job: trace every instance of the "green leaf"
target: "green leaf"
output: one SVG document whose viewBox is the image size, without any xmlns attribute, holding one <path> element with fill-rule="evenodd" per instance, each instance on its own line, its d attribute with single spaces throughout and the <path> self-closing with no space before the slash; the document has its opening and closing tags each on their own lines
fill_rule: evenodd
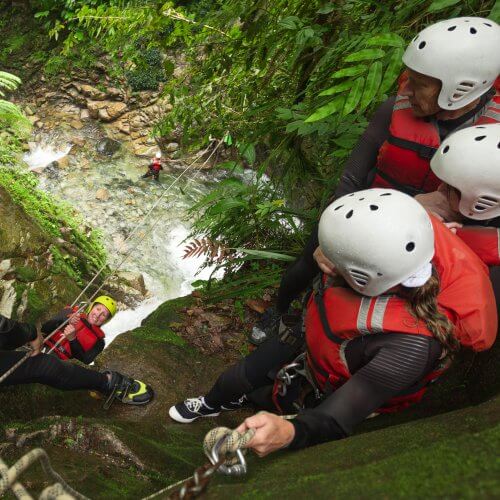
<svg viewBox="0 0 500 500">
<path fill-rule="evenodd" d="M 286 29 L 292 30 L 296 30 L 302 24 L 299 18 L 295 16 L 291 16 L 284 18 L 279 21 L 279 24 Z"/>
<path fill-rule="evenodd" d="M 404 52 L 404 48 L 397 48 L 392 54 L 388 64 L 381 84 L 379 89 L 379 93 L 382 94 L 386 93 L 392 86 L 400 74 L 403 63 L 402 62 L 402 57 Z"/>
<path fill-rule="evenodd" d="M 248 204 L 244 201 L 232 198 L 227 199 L 223 199 L 214 205 L 209 209 L 210 214 L 215 215 L 226 212 L 235 208 L 248 208 Z"/>
<path fill-rule="evenodd" d="M 357 76 L 363 73 L 367 70 L 367 66 L 365 65 L 357 65 L 349 67 L 337 71 L 332 74 L 331 77 L 332 79 L 348 77 Z"/>
<path fill-rule="evenodd" d="M 342 92 L 351 88 L 353 84 L 350 80 L 349 80 L 336 85 L 331 87 L 319 93 L 319 96 L 327 96 Z"/>
<path fill-rule="evenodd" d="M 371 65 L 368 73 L 366 77 L 366 81 L 362 97 L 360 103 L 360 109 L 362 110 L 366 108 L 372 101 L 378 90 L 381 82 L 382 74 L 382 64 L 380 61 L 376 61 Z"/>
<path fill-rule="evenodd" d="M 334 4 L 331 3 L 324 6 L 317 11 L 318 14 L 328 14 L 334 10 L 336 8 Z"/>
<path fill-rule="evenodd" d="M 366 43 L 369 46 L 379 45 L 383 46 L 404 47 L 405 43 L 404 39 L 398 35 L 394 33 L 384 33 L 386 34 L 377 35 L 369 39 Z"/>
<path fill-rule="evenodd" d="M 500 0 L 496 0 L 496 1 L 488 17 L 490 19 L 498 23 L 500 23 Z"/>
<path fill-rule="evenodd" d="M 256 151 L 254 145 L 251 143 L 241 143 L 238 145 L 240 153 L 243 157 L 250 164 L 248 165 L 253 165 L 256 159 Z"/>
<path fill-rule="evenodd" d="M 50 11 L 48 10 L 44 11 L 43 11 L 35 13 L 34 18 L 42 18 L 47 17 L 50 13 Z"/>
<path fill-rule="evenodd" d="M 345 100 L 343 96 L 338 96 L 327 104 L 319 108 L 305 120 L 305 123 L 311 123 L 325 118 L 342 109 L 344 104 Z"/>
<path fill-rule="evenodd" d="M 351 90 L 347 98 L 343 111 L 343 116 L 346 116 L 354 110 L 358 104 L 362 95 L 364 83 L 365 81 L 364 77 L 358 77 L 351 85 Z"/>
<path fill-rule="evenodd" d="M 457 4 L 463 0 L 434 0 L 427 10 L 430 13 L 437 12 L 446 8 Z"/>
<path fill-rule="evenodd" d="M 225 134 L 223 138 L 223 141 L 226 145 L 231 146 L 233 143 L 233 139 L 230 133 L 229 132 Z"/>
<path fill-rule="evenodd" d="M 351 54 L 344 59 L 345 62 L 355 62 L 359 61 L 379 59 L 385 56 L 385 51 L 381 49 L 364 49 L 357 52 Z"/>
<path fill-rule="evenodd" d="M 273 252 L 261 250 L 248 249 L 244 248 L 236 248 L 236 252 L 244 253 L 257 259 L 271 259 L 290 262 L 296 260 L 295 257 L 284 254 Z"/>
<path fill-rule="evenodd" d="M 293 114 L 292 110 L 288 108 L 279 107 L 277 108 L 276 109 L 276 116 L 278 119 L 287 121 L 293 118 Z"/>
</svg>

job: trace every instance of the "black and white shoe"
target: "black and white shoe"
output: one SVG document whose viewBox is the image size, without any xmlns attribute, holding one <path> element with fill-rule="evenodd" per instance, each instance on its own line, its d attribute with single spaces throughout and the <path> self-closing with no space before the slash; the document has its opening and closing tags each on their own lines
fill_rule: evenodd
<svg viewBox="0 0 500 500">
<path fill-rule="evenodd" d="M 188 398 L 183 402 L 171 407 L 169 410 L 169 416 L 174 420 L 181 423 L 189 423 L 201 417 L 217 417 L 220 413 L 220 409 L 212 408 L 207 405 L 203 396 L 200 396 L 196 398 Z"/>
<path fill-rule="evenodd" d="M 228 411 L 237 410 L 246 407 L 249 403 L 247 398 L 244 394 L 242 397 L 235 401 L 231 402 L 221 405 L 221 410 Z"/>
</svg>

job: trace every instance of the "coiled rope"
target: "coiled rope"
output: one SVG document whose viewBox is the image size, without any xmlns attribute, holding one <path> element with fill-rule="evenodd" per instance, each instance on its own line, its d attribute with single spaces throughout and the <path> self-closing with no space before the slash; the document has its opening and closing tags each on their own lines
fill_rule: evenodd
<svg viewBox="0 0 500 500">
<path fill-rule="evenodd" d="M 196 469 L 192 475 L 186 478 L 143 498 L 142 500 L 149 500 L 157 498 L 171 492 L 166 498 L 178 500 L 187 500 L 197 497 L 205 491 L 216 470 L 228 475 L 241 475 L 246 473 L 246 463 L 243 457 L 245 447 L 255 434 L 255 430 L 249 429 L 243 434 L 225 427 L 217 427 L 208 432 L 204 439 L 203 448 L 210 462 Z M 19 476 L 37 461 L 41 462 L 44 472 L 56 483 L 44 489 L 38 499 L 43 500 L 90 500 L 69 486 L 65 481 L 52 467 L 47 453 L 41 447 L 32 450 L 19 459 L 10 469 L 0 457 L 0 498 L 10 489 L 19 500 L 34 500 L 19 480 Z"/>
<path fill-rule="evenodd" d="M 208 147 L 199 153 L 195 158 L 163 191 L 157 201 L 153 204 L 148 212 L 134 228 L 124 241 L 123 246 L 134 237 L 142 226 L 144 226 L 151 215 L 162 200 L 179 181 L 204 154 L 208 152 L 214 141 L 211 141 Z M 89 300 L 91 302 L 98 294 L 105 284 L 121 267 L 126 262 L 138 245 L 133 245 L 127 252 L 118 264 L 113 270 L 102 282 L 91 296 Z M 80 300 L 97 279 L 104 271 L 108 265 L 103 265 L 96 273 L 72 303 L 70 307 L 73 308 Z M 29 351 L 20 360 L 0 376 L 0 384 L 27 360 L 32 355 Z M 198 167 L 196 172 L 190 179 L 191 182 L 201 171 L 222 144 L 223 140 L 217 140 L 217 144 L 203 163 Z M 44 339 L 44 343 L 46 342 L 69 323 L 69 316 L 63 323 L 56 328 Z M 137 242 L 138 244 L 149 233 L 155 228 L 162 217 L 157 217 L 147 232 L 144 233 Z M 48 353 L 52 352 L 64 339 L 62 336 L 51 348 Z M 85 307 L 85 303 L 78 308 L 75 314 L 80 313 Z"/>
</svg>

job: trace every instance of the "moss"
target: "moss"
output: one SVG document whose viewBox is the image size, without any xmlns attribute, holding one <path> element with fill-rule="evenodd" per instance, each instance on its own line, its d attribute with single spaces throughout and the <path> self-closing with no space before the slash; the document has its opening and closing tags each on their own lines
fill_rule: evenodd
<svg viewBox="0 0 500 500">
<path fill-rule="evenodd" d="M 132 336 L 135 338 L 146 341 L 165 342 L 182 347 L 186 346 L 186 342 L 178 335 L 172 330 L 168 328 L 163 328 L 163 329 L 147 326 L 149 327 L 140 327 L 132 331 Z"/>
<path fill-rule="evenodd" d="M 169 324 L 182 321 L 183 317 L 181 310 L 192 305 L 195 299 L 190 295 L 188 296 L 182 297 L 165 302 L 146 318 L 142 323 L 143 326 L 162 328 L 166 328 Z"/>
<path fill-rule="evenodd" d="M 42 298 L 36 290 L 30 287 L 27 292 L 27 304 L 26 313 L 24 320 L 30 323 L 35 323 L 35 321 L 43 316 L 47 311 L 50 306 L 50 303 L 42 299 Z"/>
<path fill-rule="evenodd" d="M 37 277 L 37 272 L 33 269 L 31 267 L 25 266 L 19 266 L 21 267 L 17 267 L 15 271 L 17 280 L 24 282 L 29 282 L 34 281 Z"/>
</svg>

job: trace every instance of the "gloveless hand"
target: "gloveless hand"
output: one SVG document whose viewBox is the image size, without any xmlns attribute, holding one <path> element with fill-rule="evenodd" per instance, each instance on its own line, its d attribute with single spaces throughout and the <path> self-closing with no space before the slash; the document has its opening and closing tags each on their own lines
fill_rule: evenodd
<svg viewBox="0 0 500 500">
<path fill-rule="evenodd" d="M 289 445 L 295 436 L 295 428 L 289 421 L 271 413 L 261 412 L 246 419 L 236 430 L 242 434 L 249 429 L 255 429 L 255 435 L 249 442 L 246 447 L 253 450 L 258 456 L 262 457 Z"/>
<path fill-rule="evenodd" d="M 64 328 L 63 332 L 65 336 L 68 340 L 74 340 L 76 337 L 76 329 L 73 325 L 69 324 Z"/>
</svg>

